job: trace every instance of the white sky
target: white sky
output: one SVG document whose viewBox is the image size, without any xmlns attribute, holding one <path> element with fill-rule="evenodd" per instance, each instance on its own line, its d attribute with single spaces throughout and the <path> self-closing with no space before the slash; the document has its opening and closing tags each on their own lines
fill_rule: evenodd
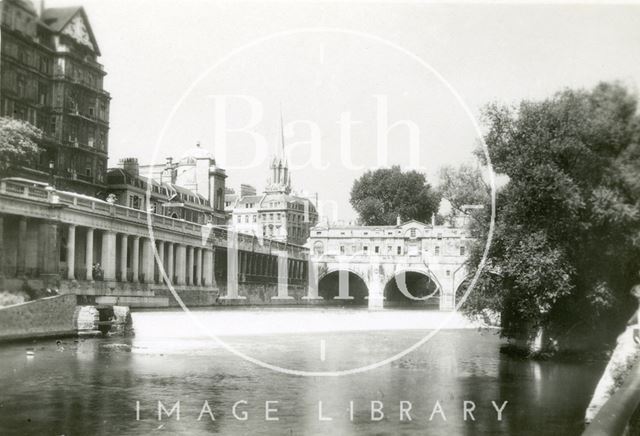
<svg viewBox="0 0 640 436">
<path fill-rule="evenodd" d="M 569 4 L 559 5 L 509 4 L 428 4 L 413 2 L 346 3 L 322 2 L 270 2 L 183 0 L 46 0 L 47 7 L 83 4 L 103 54 L 101 60 L 106 70 L 105 88 L 111 93 L 110 167 L 124 156 L 138 157 L 142 163 L 161 162 L 167 155 L 179 156 L 198 141 L 215 153 L 220 165 L 228 168 L 228 185 L 237 188 L 242 182 L 264 187 L 269 158 L 249 170 L 230 169 L 253 162 L 256 151 L 248 136 L 232 136 L 225 157 L 214 148 L 214 110 L 211 95 L 248 94 L 262 101 L 265 114 L 253 130 L 269 140 L 269 156 L 279 145 L 279 113 L 282 106 L 285 123 L 299 119 L 312 120 L 320 127 L 322 160 L 330 166 L 325 170 L 309 167 L 293 170 L 294 187 L 319 193 L 320 200 L 337 202 L 340 219 L 355 217 L 348 201 L 351 184 L 365 169 L 346 169 L 340 159 L 338 120 L 341 112 L 350 111 L 354 120 L 364 121 L 352 129 L 352 164 L 365 167 L 376 165 L 376 94 L 388 96 L 390 124 L 400 119 L 411 119 L 420 129 L 420 166 L 433 181 L 440 165 L 468 160 L 477 139 L 472 125 L 445 85 L 405 54 L 366 37 L 332 33 L 300 33 L 269 40 L 238 54 L 205 77 L 177 109 L 176 115 L 168 124 L 168 116 L 181 97 L 200 75 L 233 50 L 271 33 L 310 27 L 328 27 L 364 32 L 408 49 L 437 70 L 458 92 L 476 117 L 484 104 L 491 101 L 514 103 L 524 98 L 543 98 L 565 87 L 591 87 L 599 81 L 618 79 L 635 90 L 640 82 L 640 6 L 636 4 L 619 5 Z M 389 134 L 390 162 L 411 168 L 407 129 L 399 127 Z M 310 158 L 310 146 L 292 146 L 290 161 L 299 166 Z M 230 108 L 230 124 L 239 126 L 250 116 L 237 105 Z M 290 144 L 309 140 L 309 128 L 299 126 L 286 142 Z M 165 138 L 158 143 L 159 133 L 167 126 Z"/>
</svg>

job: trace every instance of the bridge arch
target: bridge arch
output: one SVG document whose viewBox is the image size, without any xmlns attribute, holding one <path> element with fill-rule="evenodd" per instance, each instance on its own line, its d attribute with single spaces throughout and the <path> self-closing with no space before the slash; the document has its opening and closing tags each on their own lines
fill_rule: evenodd
<svg viewBox="0 0 640 436">
<path fill-rule="evenodd" d="M 440 306 L 440 301 L 442 294 L 442 285 L 432 272 L 428 270 L 417 268 L 402 268 L 394 271 L 393 275 L 385 284 L 383 292 L 385 298 L 384 307 L 405 306 L 414 306 L 424 308 L 431 308 L 438 309 Z M 403 287 L 405 292 L 408 292 L 413 298 L 408 297 L 403 291 Z"/>
<path fill-rule="evenodd" d="M 366 278 L 360 273 L 350 268 L 343 267 L 331 268 L 318 277 L 318 295 L 326 300 L 341 300 L 348 304 L 366 305 L 369 292 Z M 341 274 L 342 276 L 342 285 L 346 288 L 341 290 Z"/>
</svg>

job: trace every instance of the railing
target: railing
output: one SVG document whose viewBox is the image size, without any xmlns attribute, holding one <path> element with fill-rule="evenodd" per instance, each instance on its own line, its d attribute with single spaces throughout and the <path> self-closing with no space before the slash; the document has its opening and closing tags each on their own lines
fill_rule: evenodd
<svg viewBox="0 0 640 436">
<path fill-rule="evenodd" d="M 633 367 L 627 377 L 626 381 L 612 396 L 602 407 L 588 426 L 582 436 L 630 436 L 640 434 L 640 424 L 631 419 L 637 414 L 640 403 L 640 360 Z"/>
<path fill-rule="evenodd" d="M 90 210 L 93 214 L 105 216 L 118 216 L 124 219 L 147 225 L 147 212 L 138 210 L 73 193 L 56 191 L 50 187 L 27 181 L 6 179 L 0 181 L 0 194 L 15 196 L 51 203 L 65 204 L 71 208 L 81 210 Z M 151 218 L 154 227 L 174 230 L 179 229 L 194 236 L 201 237 L 201 230 L 204 226 L 178 219 L 152 213 Z M 264 244 L 274 250 L 286 250 L 296 256 L 300 256 L 307 252 L 305 248 L 283 242 L 264 239 Z M 227 237 L 227 230 L 218 228 L 211 228 L 210 236 L 224 241 Z M 255 236 L 238 233 L 238 243 L 252 244 L 255 239 Z"/>
</svg>

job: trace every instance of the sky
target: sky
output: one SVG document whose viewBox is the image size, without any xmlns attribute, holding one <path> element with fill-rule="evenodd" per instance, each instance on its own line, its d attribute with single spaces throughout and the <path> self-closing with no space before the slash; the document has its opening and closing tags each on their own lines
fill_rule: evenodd
<svg viewBox="0 0 640 436">
<path fill-rule="evenodd" d="M 99 45 L 107 74 L 104 85 L 112 97 L 110 109 L 109 166 L 115 166 L 122 157 L 137 157 L 141 163 L 163 162 L 167 156 L 180 157 L 199 142 L 228 173 L 227 185 L 237 189 L 242 182 L 264 189 L 271 155 L 282 152 L 282 135 L 290 164 L 294 188 L 319 195 L 323 215 L 349 221 L 356 216 L 348 201 L 352 182 L 370 168 L 395 165 L 424 172 L 433 185 L 442 166 L 474 162 L 472 152 L 480 144 L 481 108 L 492 101 L 512 105 L 524 99 L 544 99 L 565 88 L 587 88 L 605 80 L 619 80 L 636 92 L 640 81 L 640 4 L 545 4 L 385 2 L 275 1 L 266 2 L 201 0 L 46 0 L 47 7 L 83 4 Z"/>
</svg>

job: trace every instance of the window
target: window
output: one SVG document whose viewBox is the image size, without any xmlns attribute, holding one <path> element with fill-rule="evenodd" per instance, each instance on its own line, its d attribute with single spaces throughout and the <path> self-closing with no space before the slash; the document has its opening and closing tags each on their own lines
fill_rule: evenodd
<svg viewBox="0 0 640 436">
<path fill-rule="evenodd" d="M 363 246 L 363 251 L 364 253 L 368 253 L 368 246 L 364 245 L 366 246 Z"/>
<path fill-rule="evenodd" d="M 397 255 L 401 255 L 402 253 L 402 248 L 403 247 L 399 246 L 397 248 Z"/>
<path fill-rule="evenodd" d="M 45 105 L 47 99 L 48 89 L 47 85 L 41 82 L 38 82 L 38 103 L 41 105 Z"/>
<path fill-rule="evenodd" d="M 379 251 L 379 246 L 375 246 L 374 249 L 374 251 L 376 254 L 379 253 L 380 249 Z"/>
<path fill-rule="evenodd" d="M 442 234 L 440 233 L 437 234 L 437 239 L 440 240 L 442 240 Z"/>
<path fill-rule="evenodd" d="M 343 254 L 345 253 L 345 248 L 342 244 L 340 247 L 340 253 Z"/>
<path fill-rule="evenodd" d="M 25 86 L 26 80 L 24 76 L 19 74 L 17 76 L 17 93 L 20 98 L 24 97 Z"/>
<path fill-rule="evenodd" d="M 439 256 L 440 254 L 440 248 L 439 246 L 435 246 L 434 252 L 435 256 Z"/>
<path fill-rule="evenodd" d="M 463 246 L 459 247 L 459 250 L 460 256 L 464 256 L 465 254 L 465 248 L 466 247 Z"/>
<path fill-rule="evenodd" d="M 414 228 L 410 229 L 410 236 L 411 238 L 415 238 L 416 236 L 416 230 L 417 229 Z"/>
<path fill-rule="evenodd" d="M 451 271 L 450 270 L 446 270 L 446 275 L 448 278 L 451 274 Z"/>
</svg>

